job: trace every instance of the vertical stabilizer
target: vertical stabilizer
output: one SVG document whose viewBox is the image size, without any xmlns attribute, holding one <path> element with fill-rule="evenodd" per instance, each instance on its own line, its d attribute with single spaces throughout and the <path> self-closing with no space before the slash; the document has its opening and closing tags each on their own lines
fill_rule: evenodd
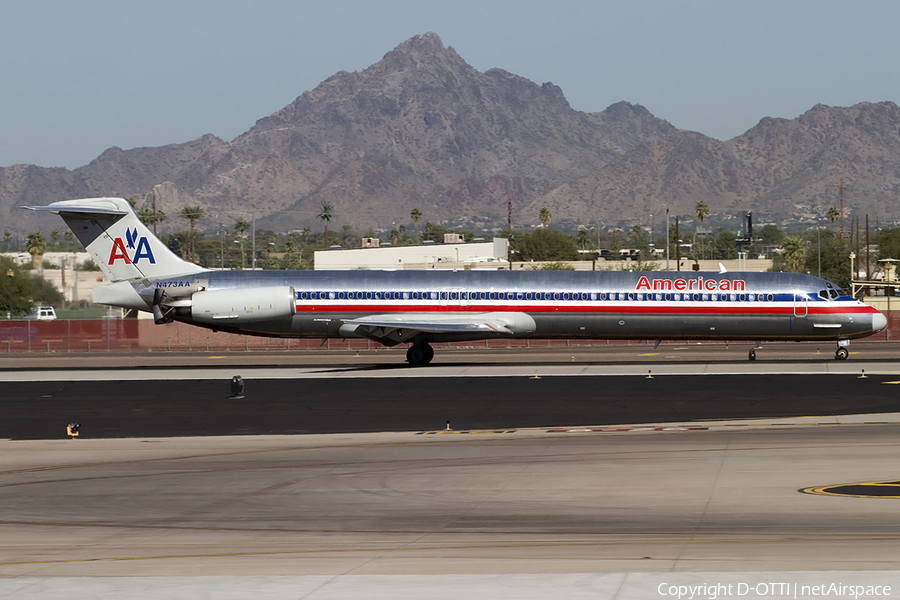
<svg viewBox="0 0 900 600">
<path fill-rule="evenodd" d="M 198 272 L 204 270 L 197 265 L 184 261 L 154 236 L 138 218 L 127 200 L 120 198 L 92 198 L 54 202 L 47 206 L 25 207 L 32 210 L 49 211 L 60 215 L 94 260 L 112 282 L 145 278 L 154 279 Z"/>
</svg>

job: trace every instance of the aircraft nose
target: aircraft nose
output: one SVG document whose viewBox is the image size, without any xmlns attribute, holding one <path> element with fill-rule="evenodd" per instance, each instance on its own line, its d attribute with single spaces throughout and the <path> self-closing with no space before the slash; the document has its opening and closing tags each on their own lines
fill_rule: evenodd
<svg viewBox="0 0 900 600">
<path fill-rule="evenodd" d="M 873 333 L 879 332 L 886 328 L 887 324 L 887 319 L 880 311 L 872 315 L 872 327 Z"/>
</svg>

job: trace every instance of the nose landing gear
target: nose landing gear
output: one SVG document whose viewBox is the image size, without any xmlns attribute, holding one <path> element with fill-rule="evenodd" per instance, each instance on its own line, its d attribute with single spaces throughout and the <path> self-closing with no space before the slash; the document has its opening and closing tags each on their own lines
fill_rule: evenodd
<svg viewBox="0 0 900 600">
<path fill-rule="evenodd" d="M 835 353 L 835 360 L 846 360 L 849 356 L 849 350 L 845 347 L 838 347 Z"/>
</svg>

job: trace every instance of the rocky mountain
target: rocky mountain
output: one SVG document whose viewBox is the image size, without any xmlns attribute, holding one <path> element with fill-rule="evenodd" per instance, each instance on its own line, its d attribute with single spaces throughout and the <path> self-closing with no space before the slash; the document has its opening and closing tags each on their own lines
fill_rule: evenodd
<svg viewBox="0 0 900 600">
<path fill-rule="evenodd" d="M 482 73 L 469 65 L 434 33 L 409 38 L 363 72 L 339 72 L 230 142 L 208 135 L 184 144 L 126 150 L 110 148 L 86 166 L 73 170 L 18 165 L 0 169 L 0 213 L 5 227 L 26 230 L 59 226 L 16 206 L 84 196 L 119 195 L 151 200 L 172 216 L 188 203 L 205 206 L 212 222 L 230 222 L 253 211 L 263 226 L 284 230 L 313 224 L 324 200 L 334 205 L 336 223 L 366 228 L 406 222 L 411 209 L 418 206 L 428 221 L 466 216 L 505 217 L 507 193 L 514 197 L 517 223 L 535 223 L 540 206 L 547 206 L 556 219 L 615 221 L 641 219 L 668 206 L 674 214 L 690 214 L 697 200 L 706 199 L 714 214 L 749 209 L 771 216 L 822 213 L 837 202 L 837 179 L 845 178 L 845 207 L 893 218 L 900 216 L 897 196 L 900 173 L 900 112 L 894 103 L 862 104 L 848 108 L 817 106 L 795 120 L 766 118 L 742 136 L 724 142 L 675 128 L 638 105 L 620 102 L 597 114 L 572 110 L 560 88 L 549 82 L 539 85 L 496 67 Z"/>
</svg>

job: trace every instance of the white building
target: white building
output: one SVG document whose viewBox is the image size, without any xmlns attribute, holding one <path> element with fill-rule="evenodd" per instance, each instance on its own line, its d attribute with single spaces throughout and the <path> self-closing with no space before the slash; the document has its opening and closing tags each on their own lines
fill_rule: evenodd
<svg viewBox="0 0 900 600">
<path fill-rule="evenodd" d="M 314 265 L 316 270 L 345 270 L 362 269 L 389 270 L 402 269 L 463 268 L 486 269 L 507 267 L 508 240 L 504 238 L 495 238 L 492 242 L 441 244 L 425 244 L 414 246 L 394 246 L 345 250 L 336 249 L 314 252 Z"/>
</svg>

